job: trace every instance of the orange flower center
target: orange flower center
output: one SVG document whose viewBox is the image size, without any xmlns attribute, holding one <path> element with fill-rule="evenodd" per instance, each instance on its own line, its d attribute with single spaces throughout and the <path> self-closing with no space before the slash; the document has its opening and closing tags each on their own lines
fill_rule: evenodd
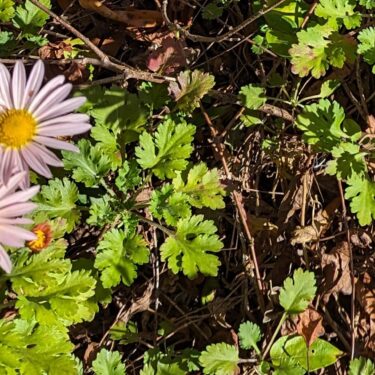
<svg viewBox="0 0 375 375">
<path fill-rule="evenodd" d="M 27 242 L 27 246 L 34 252 L 39 252 L 50 244 L 52 236 L 51 233 L 51 229 L 49 225 L 47 224 L 39 224 L 32 229 L 32 231 L 37 237 L 35 240 Z"/>
</svg>

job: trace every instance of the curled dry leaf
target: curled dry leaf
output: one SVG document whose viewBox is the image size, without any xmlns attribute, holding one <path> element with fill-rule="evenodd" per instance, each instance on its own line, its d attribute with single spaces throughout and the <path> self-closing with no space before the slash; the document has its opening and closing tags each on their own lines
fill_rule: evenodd
<svg viewBox="0 0 375 375">
<path fill-rule="evenodd" d="M 186 47 L 186 43 L 180 39 L 177 39 L 171 36 L 167 36 L 166 38 L 162 39 L 160 46 L 156 50 L 152 51 L 147 60 L 147 68 L 154 72 L 161 71 L 166 74 L 170 74 L 176 71 L 177 69 L 187 67 L 187 57 L 184 48 Z"/>
<path fill-rule="evenodd" d="M 324 293 L 323 299 L 326 303 L 332 293 L 341 293 L 345 295 L 350 295 L 352 292 L 352 283 L 349 264 L 350 260 L 349 251 L 349 246 L 347 242 L 343 241 L 336 246 L 334 248 L 329 254 L 323 254 L 322 258 L 323 276 L 324 274 L 323 291 Z"/>
<path fill-rule="evenodd" d="M 322 210 L 317 213 L 314 218 L 314 225 L 310 225 L 305 227 L 296 229 L 292 234 L 291 245 L 302 244 L 318 241 L 321 236 L 329 229 L 332 219 L 334 211 L 340 206 L 340 197 L 334 199 Z"/>
<path fill-rule="evenodd" d="M 307 346 L 310 346 L 319 336 L 323 335 L 325 331 L 323 325 L 322 326 L 323 319 L 319 312 L 312 308 L 308 308 L 308 309 L 298 315 L 297 326 L 297 331 L 299 335 L 303 336 L 306 342 Z"/>
<path fill-rule="evenodd" d="M 79 0 L 81 7 L 95 12 L 106 18 L 119 22 L 126 24 L 128 26 L 138 28 L 152 28 L 162 24 L 163 21 L 161 13 L 159 11 L 149 10 L 141 10 L 135 9 L 123 11 L 114 11 L 105 6 L 102 1 L 92 0 Z"/>
</svg>

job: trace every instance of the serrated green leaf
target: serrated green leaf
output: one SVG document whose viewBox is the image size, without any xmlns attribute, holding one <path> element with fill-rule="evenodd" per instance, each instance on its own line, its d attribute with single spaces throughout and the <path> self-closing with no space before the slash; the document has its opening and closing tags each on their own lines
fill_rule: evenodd
<svg viewBox="0 0 375 375">
<path fill-rule="evenodd" d="M 306 371 L 315 371 L 329 366 L 336 362 L 339 356 L 343 354 L 341 351 L 327 341 L 320 339 L 315 340 L 308 349 L 305 340 L 302 336 L 283 336 L 274 343 L 271 349 L 270 354 L 272 362 L 275 367 L 282 365 L 283 361 L 290 359 L 295 362 Z"/>
<path fill-rule="evenodd" d="M 262 335 L 261 332 L 260 327 L 256 324 L 248 321 L 243 323 L 242 323 L 239 328 L 238 336 L 240 340 L 240 347 L 244 349 L 249 349 L 253 348 L 260 355 L 260 351 L 257 344 L 260 340 Z"/>
<path fill-rule="evenodd" d="M 67 225 L 67 231 L 70 232 L 74 229 L 76 224 L 80 218 L 80 213 L 76 205 L 79 197 L 79 194 L 77 186 L 66 178 L 62 180 L 56 179 L 49 181 L 48 185 L 44 185 L 39 193 L 34 200 L 38 205 L 34 212 L 33 217 L 36 223 L 40 223 L 48 220 L 49 219 L 62 218 L 66 219 Z"/>
<path fill-rule="evenodd" d="M 89 96 L 89 103 L 85 105 L 84 109 L 88 113 L 95 119 L 95 127 L 97 126 L 108 129 L 116 138 L 120 145 L 129 143 L 138 140 L 139 135 L 144 129 L 150 111 L 140 100 L 136 94 L 132 94 L 123 88 L 113 87 L 105 91 L 97 90 L 84 91 L 83 94 Z M 97 129 L 93 132 L 97 135 Z"/>
<path fill-rule="evenodd" d="M 358 37 L 359 42 L 357 52 L 363 56 L 364 61 L 366 61 L 369 65 L 373 65 L 373 73 L 375 73 L 375 65 L 374 67 L 375 61 L 375 27 L 369 27 L 359 32 Z"/>
<path fill-rule="evenodd" d="M 355 213 L 361 226 L 367 225 L 371 224 L 375 217 L 375 183 L 371 181 L 364 176 L 356 175 L 352 175 L 354 176 L 347 181 L 348 186 L 345 191 L 345 198 L 351 201 L 350 204 L 351 212 Z"/>
<path fill-rule="evenodd" d="M 112 199 L 109 195 L 105 195 L 99 198 L 90 197 L 91 204 L 89 210 L 90 217 L 89 215 L 86 222 L 91 225 L 97 226 L 101 227 L 110 222 L 114 219 L 115 214 L 116 214 L 112 207 Z"/>
<path fill-rule="evenodd" d="M 359 4 L 363 6 L 367 9 L 371 9 L 375 8 L 375 0 L 359 0 Z"/>
<path fill-rule="evenodd" d="M 99 242 L 98 251 L 95 262 L 95 267 L 101 271 L 100 277 L 105 288 L 110 288 L 116 286 L 122 281 L 125 285 L 130 286 L 134 281 L 137 276 L 137 266 L 148 262 L 149 258 L 149 251 L 143 238 L 139 235 L 126 232 L 120 229 L 113 229 L 104 235 L 103 239 Z"/>
<path fill-rule="evenodd" d="M 199 106 L 200 101 L 213 87 L 215 83 L 214 77 L 208 73 L 204 73 L 198 70 L 191 71 L 186 71 L 179 74 L 176 82 L 171 82 L 169 86 L 169 90 L 176 102 L 176 108 L 185 113 L 190 113 Z"/>
<path fill-rule="evenodd" d="M 12 32 L 2 31 L 0 33 L 0 57 L 5 57 L 10 55 L 14 49 L 16 45 L 16 41 Z"/>
<path fill-rule="evenodd" d="M 343 108 L 335 101 L 332 102 L 326 99 L 322 99 L 317 103 L 305 106 L 303 112 L 296 118 L 296 126 L 303 131 L 303 138 L 306 143 L 313 145 L 320 151 L 327 152 L 331 152 L 333 148 L 340 145 L 342 140 L 345 139 L 352 141 L 356 141 L 361 133 L 359 125 L 350 120 L 345 120 L 345 113 Z"/>
<path fill-rule="evenodd" d="M 343 142 L 333 148 L 331 152 L 334 159 L 327 163 L 326 173 L 330 175 L 336 175 L 338 179 L 346 179 L 351 178 L 355 175 L 363 175 L 366 170 L 366 166 L 365 157 L 366 153 L 362 152 L 360 147 L 358 144 Z"/>
<path fill-rule="evenodd" d="M 320 0 L 315 10 L 315 14 L 319 17 L 323 18 L 329 21 L 329 23 L 337 29 L 343 24 L 344 24 L 347 29 L 352 29 L 360 26 L 362 18 L 360 13 L 355 11 L 355 8 L 357 4 L 357 0 Z"/>
<path fill-rule="evenodd" d="M 149 82 L 142 82 L 138 90 L 138 94 L 140 99 L 142 103 L 149 106 L 153 110 L 157 110 L 168 104 L 170 100 L 168 93 L 168 89 L 167 85 L 163 84 L 157 84 Z"/>
<path fill-rule="evenodd" d="M 92 364 L 92 368 L 95 374 L 96 375 L 125 375 L 125 366 L 122 362 L 122 358 L 121 354 L 117 351 L 109 351 L 106 349 L 102 349 L 97 355 L 95 359 Z"/>
<path fill-rule="evenodd" d="M 375 366 L 373 362 L 369 359 L 367 359 L 363 357 L 359 357 L 350 361 L 349 371 L 349 375 L 374 375 L 375 373 Z"/>
<path fill-rule="evenodd" d="M 159 219 L 164 219 L 167 225 L 176 225 L 179 219 L 191 216 L 191 210 L 190 206 L 188 202 L 188 196 L 180 192 L 174 192 L 174 186 L 168 184 L 164 184 L 161 189 L 154 190 L 151 196 L 150 204 L 149 208 L 153 216 Z"/>
<path fill-rule="evenodd" d="M 338 80 L 326 80 L 322 84 L 319 96 L 321 98 L 326 98 L 332 94 L 341 84 L 342 83 Z"/>
<path fill-rule="evenodd" d="M 114 340 L 119 341 L 120 344 L 125 345 L 139 341 L 139 334 L 138 330 L 137 323 L 136 323 L 132 321 L 126 322 L 128 323 L 120 322 L 116 323 L 109 331 L 111 339 Z"/>
<path fill-rule="evenodd" d="M 129 161 L 126 160 L 118 170 L 118 175 L 115 181 L 116 186 L 124 193 L 128 191 L 128 190 L 132 190 L 142 182 L 141 171 L 137 164 L 137 163 L 134 159 Z"/>
<path fill-rule="evenodd" d="M 175 235 L 168 237 L 160 248 L 162 260 L 167 261 L 170 269 L 176 274 L 181 271 L 191 279 L 197 276 L 199 272 L 205 275 L 216 276 L 220 262 L 217 256 L 209 252 L 219 252 L 223 245 L 216 233 L 217 229 L 212 221 L 204 219 L 203 215 L 196 215 L 189 218 L 185 218 L 178 221 Z"/>
<path fill-rule="evenodd" d="M 13 17 L 15 13 L 14 5 L 14 1 L 12 0 L 0 0 L 0 21 L 3 22 L 9 22 Z"/>
<path fill-rule="evenodd" d="M 27 0 L 21 5 L 17 6 L 15 14 L 13 21 L 14 26 L 20 29 L 25 33 L 36 34 L 38 30 L 44 26 L 49 18 L 49 15 L 40 9 L 28 0 Z M 49 9 L 51 9 L 51 4 L 50 0 L 40 0 L 41 3 Z"/>
<path fill-rule="evenodd" d="M 307 307 L 314 297 L 316 292 L 315 279 L 314 273 L 305 271 L 300 268 L 293 273 L 293 278 L 288 278 L 284 281 L 283 288 L 281 289 L 279 298 L 280 304 L 288 314 L 297 314 L 304 311 Z"/>
<path fill-rule="evenodd" d="M 92 145 L 87 139 L 81 139 L 77 145 L 81 152 L 77 153 L 62 150 L 64 166 L 66 170 L 71 170 L 73 179 L 77 182 L 81 182 L 85 184 L 86 187 L 92 187 L 98 184 L 101 178 L 109 172 L 111 168 L 111 160 L 108 156 L 104 154 L 102 148 L 98 145 Z"/>
<path fill-rule="evenodd" d="M 34 322 L 17 319 L 10 321 L 0 320 L 0 374 L 21 374 L 34 375 L 47 374 L 56 375 L 70 375 L 76 373 L 76 363 L 71 353 L 74 349 L 74 345 L 70 343 L 68 335 L 55 327 L 51 327 L 39 326 Z"/>
<path fill-rule="evenodd" d="M 194 166 L 189 170 L 186 181 L 185 183 L 180 172 L 173 181 L 173 185 L 176 192 L 184 193 L 186 196 L 189 203 L 195 207 L 199 208 L 206 207 L 213 209 L 221 209 L 225 207 L 225 204 L 223 198 L 225 195 L 225 191 L 219 180 L 218 169 L 213 169 L 209 170 L 205 163 L 200 163 Z"/>
<path fill-rule="evenodd" d="M 239 94 L 240 94 L 240 99 L 242 103 L 246 108 L 254 110 L 258 109 L 263 105 L 266 103 L 267 99 L 265 88 L 259 85 L 254 84 L 250 84 L 242 87 Z"/>
<path fill-rule="evenodd" d="M 192 142 L 195 131 L 195 126 L 182 121 L 177 125 L 172 119 L 168 119 L 159 126 L 153 138 L 151 134 L 145 132 L 141 134 L 139 142 L 140 144 L 135 150 L 138 162 L 143 169 L 151 169 L 155 175 L 161 179 L 168 178 L 172 178 L 176 177 L 176 171 L 181 171 L 185 169 L 188 163 L 186 159 L 189 157 L 193 149 Z"/>
<path fill-rule="evenodd" d="M 235 346 L 222 343 L 214 344 L 207 346 L 205 351 L 202 352 L 199 359 L 200 363 L 203 368 L 203 373 L 211 375 L 232 375 L 238 371 L 239 353 Z"/>
<path fill-rule="evenodd" d="M 292 72 L 299 75 L 300 77 L 304 77 L 310 74 L 317 79 L 325 75 L 327 70 L 331 66 L 341 69 L 346 61 L 353 62 L 355 59 L 355 52 L 356 48 L 354 39 L 334 32 L 334 28 L 327 25 L 316 25 L 308 28 L 297 33 L 298 44 L 293 44 L 289 51 L 291 57 L 292 67 Z"/>
</svg>

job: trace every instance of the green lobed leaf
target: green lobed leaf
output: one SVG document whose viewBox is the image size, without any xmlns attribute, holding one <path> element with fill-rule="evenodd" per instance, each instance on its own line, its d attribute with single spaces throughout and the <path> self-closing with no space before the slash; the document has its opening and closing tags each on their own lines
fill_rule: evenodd
<svg viewBox="0 0 375 375">
<path fill-rule="evenodd" d="M 371 375 L 375 374 L 375 366 L 373 362 L 369 359 L 367 359 L 363 357 L 359 357 L 350 361 L 349 370 L 349 375 Z"/>
<path fill-rule="evenodd" d="M 137 162 L 133 159 L 129 161 L 125 160 L 121 167 L 118 170 L 118 175 L 115 181 L 116 186 L 123 192 L 127 192 L 129 190 L 134 190 L 137 186 L 141 184 L 142 180 L 141 175 L 141 171 L 137 164 Z"/>
<path fill-rule="evenodd" d="M 323 18 L 329 21 L 329 23 L 337 29 L 343 24 L 344 24 L 347 29 L 352 29 L 360 26 L 362 18 L 360 13 L 355 11 L 355 7 L 357 6 L 357 0 L 320 0 L 315 10 L 315 14 L 319 17 Z"/>
<path fill-rule="evenodd" d="M 97 355 L 95 359 L 92 364 L 92 368 L 95 374 L 96 375 L 125 375 L 126 371 L 125 370 L 125 366 L 122 362 L 122 355 L 117 351 L 109 351 L 103 348 Z"/>
<path fill-rule="evenodd" d="M 176 232 L 173 236 L 169 236 L 160 248 L 162 261 L 167 261 L 170 269 L 176 274 L 181 271 L 191 279 L 197 276 L 199 272 L 205 275 L 216 276 L 218 272 L 218 268 L 220 264 L 218 257 L 210 252 L 219 252 L 222 248 L 223 244 L 216 233 L 217 229 L 212 220 L 204 220 L 203 215 L 197 215 L 181 219 L 177 222 Z"/>
<path fill-rule="evenodd" d="M 240 341 L 240 347 L 244 349 L 249 349 L 253 348 L 258 353 L 256 354 L 261 354 L 257 344 L 260 340 L 262 335 L 261 332 L 260 327 L 256 324 L 249 321 L 242 323 L 239 328 L 238 336 Z"/>
<path fill-rule="evenodd" d="M 176 192 L 182 193 L 186 196 L 189 203 L 193 206 L 198 208 L 207 207 L 214 210 L 224 208 L 225 204 L 223 198 L 225 191 L 219 180 L 218 169 L 213 169 L 209 170 L 205 163 L 200 163 L 194 166 L 189 170 L 186 181 L 185 183 L 180 172 L 173 181 L 173 185 Z"/>
<path fill-rule="evenodd" d="M 77 186 L 72 182 L 66 178 L 61 180 L 59 179 L 49 180 L 48 185 L 44 185 L 41 189 L 41 191 L 34 200 L 38 205 L 33 214 L 34 220 L 38 223 L 46 221 L 49 219 L 61 218 L 66 219 L 67 227 L 67 231 L 71 232 L 75 227 L 80 218 L 80 213 L 76 205 L 79 195 Z"/>
<path fill-rule="evenodd" d="M 59 375 L 70 375 L 76 373 L 76 363 L 71 353 L 75 347 L 70 341 L 68 335 L 55 327 L 38 326 L 35 322 L 16 319 L 11 321 L 0 320 L 0 374 L 17 374 L 38 375 L 42 374 Z"/>
<path fill-rule="evenodd" d="M 176 102 L 176 107 L 181 111 L 187 113 L 191 113 L 195 108 L 199 107 L 200 100 L 212 89 L 215 83 L 214 77 L 208 73 L 204 73 L 198 70 L 191 71 L 184 71 L 179 74 L 176 82 L 171 82 L 169 86 L 169 91 Z"/>
<path fill-rule="evenodd" d="M 345 198 L 350 200 L 350 204 L 351 212 L 355 213 L 361 226 L 367 225 L 371 224 L 375 217 L 375 183 L 371 181 L 365 176 L 357 175 L 353 175 L 347 182 L 348 185 L 345 190 Z"/>
<path fill-rule="evenodd" d="M 363 56 L 364 61 L 366 61 L 369 65 L 373 65 L 373 69 L 372 70 L 374 74 L 375 72 L 375 27 L 369 27 L 365 29 L 364 29 L 359 32 L 358 37 L 359 42 L 357 52 Z"/>
<path fill-rule="evenodd" d="M 140 137 L 139 144 L 135 151 L 139 165 L 144 169 L 151 169 L 155 175 L 161 179 L 168 178 L 172 178 L 176 177 L 176 171 L 181 171 L 185 169 L 188 163 L 186 159 L 191 155 L 193 149 L 192 142 L 196 130 L 195 126 L 182 121 L 177 124 L 171 119 L 168 119 L 158 126 L 157 130 L 154 136 L 146 132 L 142 133 Z"/>
<path fill-rule="evenodd" d="M 265 88 L 259 85 L 254 84 L 250 84 L 242 87 L 239 94 L 240 94 L 240 99 L 242 103 L 246 108 L 254 110 L 258 109 L 263 105 L 266 103 L 267 99 Z"/>
<path fill-rule="evenodd" d="M 235 346 L 224 343 L 219 343 L 207 346 L 205 351 L 202 352 L 199 359 L 200 363 L 203 368 L 203 373 L 211 375 L 232 375 L 238 371 L 239 353 Z"/>
<path fill-rule="evenodd" d="M 336 362 L 338 358 L 344 353 L 328 342 L 318 338 L 308 349 L 305 340 L 302 336 L 289 336 L 284 336 L 278 339 L 272 346 L 270 353 L 273 365 L 277 368 L 290 359 L 295 362 L 306 371 L 315 371 L 329 366 Z"/>
<path fill-rule="evenodd" d="M 22 5 L 17 6 L 15 14 L 13 21 L 14 26 L 20 29 L 25 33 L 36 34 L 38 30 L 44 26 L 49 18 L 50 16 L 36 6 L 30 1 L 26 0 Z M 49 9 L 51 9 L 51 4 L 50 0 L 40 0 L 41 3 Z"/>
<path fill-rule="evenodd" d="M 154 190 L 152 193 L 149 208 L 153 216 L 159 219 L 164 219 L 167 225 L 176 225 L 179 219 L 191 216 L 191 210 L 190 206 L 188 202 L 188 197 L 186 194 L 179 192 L 175 192 L 173 186 L 169 184 L 165 184 L 159 189 Z"/>
<path fill-rule="evenodd" d="M 127 232 L 120 229 L 113 229 L 104 235 L 103 239 L 99 242 L 98 251 L 95 262 L 95 268 L 101 271 L 100 277 L 105 288 L 110 288 L 116 286 L 122 281 L 125 285 L 130 286 L 134 281 L 137 276 L 137 266 L 149 262 L 149 251 L 144 240 L 140 235 Z"/>
<path fill-rule="evenodd" d="M 14 2 L 13 0 L 0 0 L 0 21 L 3 22 L 9 22 L 13 17 L 15 15 Z"/>
<path fill-rule="evenodd" d="M 97 185 L 101 178 L 109 172 L 111 168 L 111 160 L 107 155 L 103 153 L 103 149 L 98 145 L 92 145 L 87 139 L 82 139 L 77 144 L 81 152 L 77 153 L 66 151 L 62 151 L 64 164 L 65 169 L 73 171 L 72 176 L 75 181 L 84 183 L 86 187 L 92 187 Z"/>
<path fill-rule="evenodd" d="M 293 278 L 288 278 L 284 281 L 283 288 L 281 289 L 279 298 L 280 304 L 288 314 L 297 314 L 304 311 L 307 307 L 314 297 L 316 292 L 315 279 L 314 273 L 306 271 L 304 271 L 300 268 L 294 271 Z"/>
</svg>

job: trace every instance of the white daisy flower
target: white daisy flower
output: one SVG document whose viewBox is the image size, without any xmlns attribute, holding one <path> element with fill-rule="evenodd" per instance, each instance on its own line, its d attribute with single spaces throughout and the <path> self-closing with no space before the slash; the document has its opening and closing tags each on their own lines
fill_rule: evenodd
<svg viewBox="0 0 375 375">
<path fill-rule="evenodd" d="M 25 179 L 26 172 L 22 172 L 10 177 L 9 181 L 5 184 L 0 183 L 0 266 L 5 272 L 10 273 L 12 268 L 12 265 L 9 256 L 2 246 L 3 245 L 14 247 L 23 247 L 26 241 L 36 240 L 36 235 L 35 234 L 19 226 L 22 225 L 31 224 L 32 220 L 21 217 L 24 215 L 34 210 L 37 205 L 28 201 L 39 191 L 39 186 L 34 186 L 28 189 L 15 192 L 21 181 Z"/>
<path fill-rule="evenodd" d="M 70 143 L 57 139 L 62 136 L 70 136 L 88 131 L 91 127 L 88 115 L 72 113 L 87 100 L 83 97 L 67 98 L 73 86 L 69 83 L 64 83 L 65 79 L 62 75 L 54 78 L 42 87 L 44 75 L 44 67 L 43 62 L 39 60 L 34 66 L 27 80 L 24 64 L 20 61 L 16 62 L 12 76 L 4 65 L 0 63 L 0 184 L 4 184 L 16 172 L 33 170 L 37 173 L 47 178 L 51 178 L 52 174 L 48 166 L 64 166 L 61 161 L 49 148 L 73 151 L 77 152 L 78 148 Z M 20 183 L 21 188 L 26 189 L 29 185 L 29 173 L 26 173 L 24 178 Z"/>
</svg>

